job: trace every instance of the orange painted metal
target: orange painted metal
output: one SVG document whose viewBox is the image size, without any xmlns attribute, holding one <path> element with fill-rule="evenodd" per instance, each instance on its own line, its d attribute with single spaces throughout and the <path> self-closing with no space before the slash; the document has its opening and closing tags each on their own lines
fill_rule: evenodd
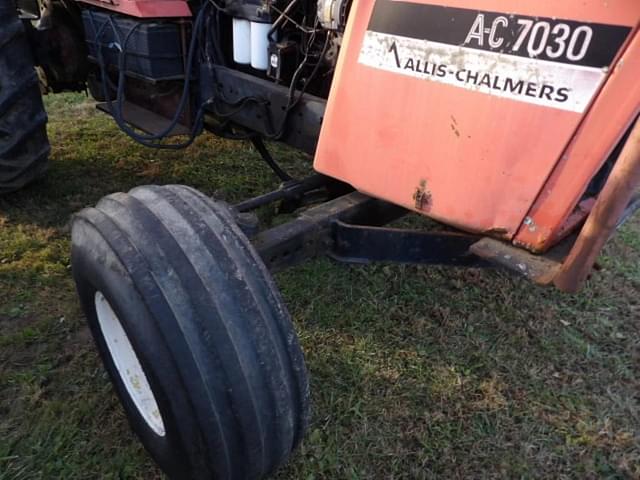
<svg viewBox="0 0 640 480">
<path fill-rule="evenodd" d="M 515 244 L 533 251 L 545 251 L 559 240 L 566 229 L 563 227 L 568 218 L 575 212 L 574 208 L 582 196 L 592 178 L 609 156 L 628 127 L 640 112 L 640 34 L 636 33 L 635 37 L 616 66 L 607 83 L 593 105 L 576 135 L 556 166 L 533 206 L 515 239 Z M 584 218 L 588 212 L 584 212 Z"/>
<path fill-rule="evenodd" d="M 181 0 L 77 0 L 77 1 L 103 8 L 123 14 L 141 18 L 168 18 L 191 17 L 192 14 L 187 1 Z"/>
<path fill-rule="evenodd" d="M 373 67 L 360 61 L 366 34 L 375 4 L 375 0 L 355 0 L 349 20 L 328 103 L 314 165 L 318 171 L 350 183 L 360 191 L 392 202 L 462 229 L 513 240 L 545 188 L 545 184 L 556 175 L 559 161 L 567 162 L 570 157 L 563 157 L 589 110 L 570 110 L 529 103 L 413 76 L 404 75 Z M 480 11 L 503 12 L 505 16 L 520 15 L 565 19 L 637 28 L 640 17 L 640 2 L 633 0 L 604 1 L 600 0 L 517 0 L 510 2 L 499 0 L 444 0 L 424 2 L 413 0 L 416 5 L 434 4 Z M 588 182 L 631 118 L 633 109 L 625 105 L 625 114 L 614 112 L 618 105 L 600 106 L 599 124 L 605 123 L 602 115 L 613 115 L 612 124 L 601 141 L 598 160 L 585 165 L 570 164 L 587 180 L 576 182 L 556 206 L 558 214 L 534 217 L 552 231 L 559 231 L 579 200 Z M 630 78 L 623 64 L 615 70 L 615 84 L 607 85 L 604 92 L 610 98 L 638 104 L 633 95 L 617 92 L 618 85 L 632 90 Z M 575 145 L 587 149 L 595 142 L 593 137 Z M 556 183 L 553 188 L 564 189 L 564 184 Z M 640 55 L 630 61 L 634 66 Z M 456 58 L 448 58 L 449 63 L 455 63 Z M 544 214 L 545 207 L 535 211 Z"/>
<path fill-rule="evenodd" d="M 576 292 L 581 284 L 587 278 L 603 247 L 615 230 L 618 222 L 627 206 L 640 186 L 640 119 L 635 125 L 605 186 L 599 196 L 569 255 L 565 260 L 560 271 L 554 278 L 554 284 L 562 290 L 571 293 Z"/>
</svg>

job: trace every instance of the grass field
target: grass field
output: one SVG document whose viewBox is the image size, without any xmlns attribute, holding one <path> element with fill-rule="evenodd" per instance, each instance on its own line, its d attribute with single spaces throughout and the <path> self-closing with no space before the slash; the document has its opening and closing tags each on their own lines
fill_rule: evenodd
<svg viewBox="0 0 640 480">
<path fill-rule="evenodd" d="M 312 380 L 313 421 L 307 438 L 290 463 L 276 475 L 278 479 L 575 478 L 640 479 L 640 220 L 635 218 L 606 249 L 600 263 L 603 268 L 577 297 L 539 288 L 503 272 L 399 266 L 346 267 L 322 258 L 276 276 L 300 334 Z M 47 99 L 53 148 L 50 174 L 45 180 L 23 192 L 0 200 L 0 479 L 146 479 L 162 477 L 130 431 L 117 400 L 98 359 L 75 296 L 69 265 L 69 215 L 108 193 L 143 184 L 185 183 L 232 202 L 277 186 L 251 146 L 203 136 L 186 152 L 159 152 L 136 146 L 81 95 L 62 95 Z M 279 148 L 278 156 L 288 169 L 302 174 L 309 166 L 293 152 Z"/>
</svg>

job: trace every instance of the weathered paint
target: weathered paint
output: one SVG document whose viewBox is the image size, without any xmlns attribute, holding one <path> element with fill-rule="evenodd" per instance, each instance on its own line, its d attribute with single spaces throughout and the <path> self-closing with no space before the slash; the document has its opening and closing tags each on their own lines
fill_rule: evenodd
<svg viewBox="0 0 640 480">
<path fill-rule="evenodd" d="M 540 227 L 532 233 L 523 223 L 515 239 L 516 244 L 534 251 L 545 251 L 560 240 L 567 230 L 563 226 L 574 212 L 577 205 L 591 180 L 607 159 L 631 124 L 640 113 L 640 42 L 640 35 L 636 28 L 636 34 L 617 64 L 609 79 L 588 113 L 578 131 L 552 172 L 528 214 Z"/>
<path fill-rule="evenodd" d="M 406 53 L 385 36 L 390 57 L 381 59 L 382 48 L 365 43 L 375 0 L 356 0 L 352 9 L 329 100 L 314 164 L 318 171 L 345 181 L 363 192 L 398 204 L 464 230 L 486 233 L 512 240 L 516 234 L 537 238 L 549 231 L 561 232 L 590 180 L 606 157 L 606 148 L 601 148 L 597 160 L 581 166 L 572 160 L 572 169 L 580 171 L 566 194 L 563 183 L 554 184 L 557 213 L 546 216 L 532 207 L 546 192 L 550 181 L 558 172 L 557 165 L 568 161 L 567 150 L 577 132 L 582 133 L 583 120 L 603 102 L 589 98 L 589 89 L 569 108 L 555 108 L 548 103 L 488 93 L 482 88 L 461 88 L 454 84 L 449 73 L 443 74 L 449 81 L 434 81 L 434 67 L 425 67 L 424 58 L 440 58 L 439 64 L 465 66 L 478 59 L 497 58 L 496 62 L 486 65 L 486 71 L 508 72 L 511 61 L 515 75 L 523 74 L 519 69 L 525 62 L 539 70 L 529 72 L 533 78 L 559 78 L 556 69 L 580 70 L 576 65 L 546 68 L 543 61 L 508 55 L 487 54 L 434 46 L 425 40 L 420 57 L 420 42 L 406 42 L 405 46 L 422 60 L 421 71 L 416 72 L 415 61 L 411 62 L 411 73 L 392 72 L 394 66 L 404 70 Z M 479 11 L 504 12 L 506 17 L 524 15 L 627 27 L 628 33 L 636 29 L 640 18 L 640 2 L 629 0 L 606 2 L 599 0 L 575 0 L 560 2 L 549 0 L 520 0 L 507 3 L 499 0 L 439 0 L 436 4 Z M 582 136 L 582 148 L 588 151 L 595 142 L 613 146 L 640 102 L 630 93 L 638 89 L 639 70 L 632 64 L 633 76 L 625 72 L 629 63 L 615 68 L 604 67 L 597 73 L 607 78 L 604 88 L 595 76 L 589 87 L 610 99 L 604 108 L 609 114 L 618 107 L 617 99 L 627 102 L 605 131 Z M 420 184 L 428 185 L 428 204 L 423 204 Z M 362 54 L 372 47 L 374 52 L 363 63 Z M 634 63 L 640 61 L 640 51 L 635 51 Z M 434 2 L 414 1 L 422 6 Z"/>
<path fill-rule="evenodd" d="M 182 0 L 77 0 L 77 1 L 103 8 L 123 14 L 141 18 L 166 18 L 191 17 L 192 14 L 187 2 Z"/>
<path fill-rule="evenodd" d="M 547 285 L 551 283 L 561 268 L 561 263 L 543 256 L 535 255 L 531 253 L 504 242 L 491 238 L 483 238 L 470 247 L 470 252 L 479 257 L 502 266 L 523 276 L 529 280 L 540 285 Z"/>
<path fill-rule="evenodd" d="M 588 276 L 603 247 L 617 227 L 624 212 L 640 186 L 640 120 L 637 120 L 633 129 L 607 182 L 597 200 L 571 251 L 563 264 L 561 269 L 554 279 L 554 284 L 563 291 L 574 293 Z"/>
</svg>

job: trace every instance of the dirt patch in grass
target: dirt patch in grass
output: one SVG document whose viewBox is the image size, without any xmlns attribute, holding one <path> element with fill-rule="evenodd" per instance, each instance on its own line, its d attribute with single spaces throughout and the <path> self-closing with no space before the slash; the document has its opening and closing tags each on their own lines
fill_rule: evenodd
<svg viewBox="0 0 640 480">
<path fill-rule="evenodd" d="M 602 268 L 579 295 L 567 296 L 553 290 L 538 288 L 505 272 L 400 266 L 343 267 L 323 258 L 276 276 L 296 324 L 312 378 L 313 418 L 309 434 L 289 465 L 276 474 L 280 479 L 483 478 L 585 478 L 640 479 L 640 219 L 635 219 L 608 245 L 600 261 Z M 278 185 L 250 145 L 203 136 L 186 152 L 158 152 L 134 145 L 80 95 L 63 95 L 47 98 L 53 147 L 51 170 L 46 179 L 21 193 L 0 200 L 0 479 L 161 478 L 160 474 L 132 434 L 94 349 L 76 300 L 69 264 L 69 217 L 77 210 L 93 204 L 104 195 L 142 184 L 184 183 L 233 202 Z M 286 148 L 276 149 L 286 167 L 300 175 L 309 169 L 308 161 Z"/>
</svg>

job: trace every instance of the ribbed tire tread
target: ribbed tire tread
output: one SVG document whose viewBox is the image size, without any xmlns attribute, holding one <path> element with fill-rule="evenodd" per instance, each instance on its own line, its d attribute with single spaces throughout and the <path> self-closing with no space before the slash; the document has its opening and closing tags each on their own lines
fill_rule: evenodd
<svg viewBox="0 0 640 480">
<path fill-rule="evenodd" d="M 40 93 L 31 53 L 22 24 L 18 17 L 13 1 L 0 0 L 0 194 L 8 193 L 19 189 L 45 174 L 50 149 L 46 129 L 47 118 Z"/>
<path fill-rule="evenodd" d="M 114 253 L 126 283 L 131 283 L 149 312 L 150 327 L 166 340 L 168 354 L 162 359 L 152 351 L 157 360 L 179 373 L 181 384 L 191 406 L 190 412 L 168 412 L 169 417 L 177 416 L 175 433 L 166 435 L 180 444 L 179 449 L 187 452 L 188 464 L 175 466 L 179 460 L 158 458 L 164 454 L 151 441 L 144 444 L 168 473 L 183 478 L 248 479 L 262 478 L 284 463 L 303 437 L 309 418 L 309 389 L 303 355 L 289 316 L 268 271 L 226 207 L 211 200 L 191 188 L 182 186 L 146 186 L 104 197 L 95 208 L 83 210 L 74 221 L 72 262 L 81 298 L 91 298 L 91 289 L 85 291 L 81 286 L 92 282 L 79 270 L 87 261 L 87 237 L 106 242 L 106 249 Z M 90 301 L 83 301 L 90 323 L 93 314 Z M 172 388 L 160 385 L 158 389 Z"/>
</svg>

